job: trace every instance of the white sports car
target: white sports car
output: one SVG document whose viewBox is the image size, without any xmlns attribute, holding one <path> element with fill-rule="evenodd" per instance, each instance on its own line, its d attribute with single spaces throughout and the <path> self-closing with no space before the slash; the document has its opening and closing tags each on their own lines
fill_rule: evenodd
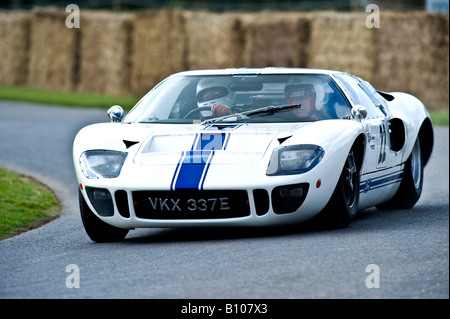
<svg viewBox="0 0 450 319">
<path fill-rule="evenodd" d="M 253 226 L 279 225 L 300 222 L 316 217 L 331 227 L 347 227 L 359 210 L 374 206 L 383 209 L 412 208 L 422 193 L 423 169 L 430 157 L 433 146 L 433 127 L 427 110 L 418 99 L 408 94 L 379 92 L 360 78 L 337 71 L 285 68 L 239 69 L 188 71 L 171 75 L 146 94 L 125 117 L 121 107 L 113 106 L 108 112 L 112 122 L 87 126 L 76 135 L 73 147 L 73 159 L 79 186 L 80 211 L 86 232 L 93 241 L 115 241 L 124 239 L 130 229 L 145 227 Z"/>
</svg>

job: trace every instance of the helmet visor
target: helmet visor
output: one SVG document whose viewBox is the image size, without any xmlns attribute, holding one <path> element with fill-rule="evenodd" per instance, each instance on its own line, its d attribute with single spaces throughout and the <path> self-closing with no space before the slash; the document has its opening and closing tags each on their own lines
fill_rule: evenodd
<svg viewBox="0 0 450 319">
<path fill-rule="evenodd" d="M 197 94 L 197 99 L 200 103 L 220 98 L 226 96 L 229 92 L 227 88 L 223 87 L 212 87 L 204 89 Z"/>
</svg>

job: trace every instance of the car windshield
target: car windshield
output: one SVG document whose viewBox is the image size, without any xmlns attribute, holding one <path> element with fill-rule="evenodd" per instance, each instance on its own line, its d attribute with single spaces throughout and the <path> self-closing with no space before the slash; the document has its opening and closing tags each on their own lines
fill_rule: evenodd
<svg viewBox="0 0 450 319">
<path fill-rule="evenodd" d="M 319 74 L 264 74 L 262 75 L 209 75 L 205 76 L 191 75 L 173 75 L 162 82 L 140 100 L 125 118 L 123 122 L 132 123 L 200 123 L 237 122 L 275 123 L 280 122 L 302 122 L 332 119 L 347 118 L 351 116 L 351 106 L 329 75 Z"/>
</svg>

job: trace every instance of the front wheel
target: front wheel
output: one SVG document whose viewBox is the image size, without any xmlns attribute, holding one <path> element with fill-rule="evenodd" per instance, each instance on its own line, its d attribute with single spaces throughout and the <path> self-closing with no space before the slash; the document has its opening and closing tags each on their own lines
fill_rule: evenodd
<svg viewBox="0 0 450 319">
<path fill-rule="evenodd" d="M 401 209 L 410 209 L 415 205 L 421 196 L 423 184 L 423 160 L 419 138 L 417 138 L 411 154 L 406 162 L 401 183 L 396 193 L 392 199 L 387 202 L 377 206 L 378 210 Z"/>
<path fill-rule="evenodd" d="M 320 222 L 323 223 L 330 228 L 344 228 L 348 226 L 355 217 L 358 209 L 359 199 L 360 167 L 358 159 L 353 149 L 348 155 L 339 179 L 332 196 L 324 210 L 320 213 L 319 218 Z"/>
<path fill-rule="evenodd" d="M 79 190 L 79 199 L 80 211 L 83 224 L 86 232 L 91 239 L 96 242 L 109 242 L 120 241 L 124 239 L 127 234 L 129 230 L 127 229 L 122 229 L 105 223 L 96 216 L 91 210 L 87 204 L 83 196 Z"/>
</svg>

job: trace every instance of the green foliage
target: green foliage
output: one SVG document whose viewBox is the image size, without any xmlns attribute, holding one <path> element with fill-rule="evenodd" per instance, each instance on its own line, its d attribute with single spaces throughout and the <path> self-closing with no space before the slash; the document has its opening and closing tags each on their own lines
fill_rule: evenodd
<svg viewBox="0 0 450 319">
<path fill-rule="evenodd" d="M 4 86 L 4 85 L 0 87 L 0 99 L 38 103 L 45 104 L 65 106 L 72 106 L 92 108 L 99 108 L 106 109 L 113 105 L 120 105 L 126 110 L 131 109 L 141 97 L 133 96 L 110 96 L 98 94 L 93 94 L 74 92 L 69 92 L 53 91 L 24 87 Z"/>
<path fill-rule="evenodd" d="M 3 239 L 38 226 L 55 218 L 59 212 L 59 204 L 53 193 L 43 185 L 23 175 L 0 168 L 0 239 Z"/>
<path fill-rule="evenodd" d="M 447 111 L 431 111 L 429 112 L 434 126 L 449 126 L 449 112 Z"/>
</svg>

